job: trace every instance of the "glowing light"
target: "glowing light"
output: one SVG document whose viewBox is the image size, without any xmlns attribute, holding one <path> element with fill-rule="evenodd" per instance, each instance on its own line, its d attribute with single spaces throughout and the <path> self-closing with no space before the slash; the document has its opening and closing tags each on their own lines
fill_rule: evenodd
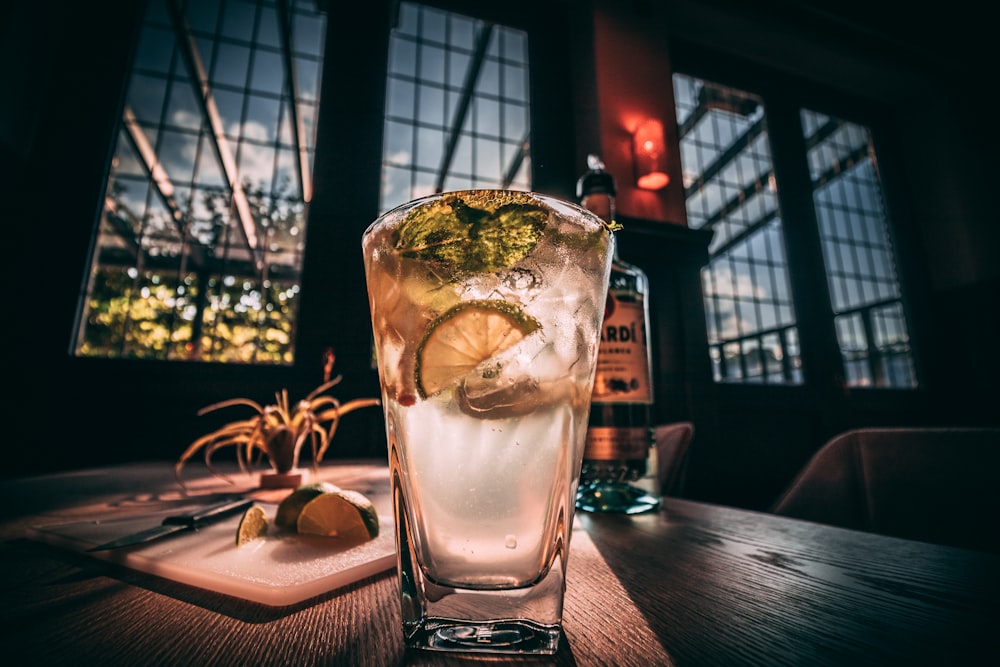
<svg viewBox="0 0 1000 667">
<path fill-rule="evenodd" d="M 649 190 L 659 190 L 665 187 L 669 182 L 670 178 L 667 172 L 667 161 L 663 125 L 659 120 L 650 119 L 640 124 L 633 135 L 633 156 L 636 174 L 636 184 L 639 188 Z"/>
</svg>

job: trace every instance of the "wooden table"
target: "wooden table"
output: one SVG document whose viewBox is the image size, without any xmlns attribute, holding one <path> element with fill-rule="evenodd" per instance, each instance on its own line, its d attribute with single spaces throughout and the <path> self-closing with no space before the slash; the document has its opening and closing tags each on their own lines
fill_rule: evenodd
<svg viewBox="0 0 1000 667">
<path fill-rule="evenodd" d="M 578 515 L 571 549 L 565 619 L 566 640 L 556 657 L 521 660 L 531 665 L 806 665 L 989 664 L 1000 619 L 1000 558 L 992 555 L 834 528 L 755 512 L 668 498 L 659 513 L 635 516 Z M 79 516 L 102 504 L 174 490 L 171 463 L 141 463 L 0 482 L 0 587 L 3 597 L 0 628 L 5 653 L 32 665 L 460 665 L 472 663 L 456 656 L 405 651 L 402 645 L 394 569 L 292 606 L 270 607 L 136 571 L 32 539 L 31 526 Z M 385 467 L 383 461 L 325 465 L 334 473 L 340 465 Z M 983 517 L 984 527 L 994 529 L 996 517 Z"/>
</svg>

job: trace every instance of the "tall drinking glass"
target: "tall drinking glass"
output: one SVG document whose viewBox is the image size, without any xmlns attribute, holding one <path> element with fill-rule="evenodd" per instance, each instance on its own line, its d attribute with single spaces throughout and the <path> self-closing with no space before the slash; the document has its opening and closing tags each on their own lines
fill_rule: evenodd
<svg viewBox="0 0 1000 667">
<path fill-rule="evenodd" d="M 380 216 L 363 235 L 364 260 L 385 417 L 393 493 L 403 630 L 407 646 L 431 650 L 537 654 L 555 653 L 561 636 L 566 567 L 614 238 L 600 218 L 570 202 L 534 193 L 493 190 L 472 190 L 439 194 L 412 201 Z"/>
</svg>

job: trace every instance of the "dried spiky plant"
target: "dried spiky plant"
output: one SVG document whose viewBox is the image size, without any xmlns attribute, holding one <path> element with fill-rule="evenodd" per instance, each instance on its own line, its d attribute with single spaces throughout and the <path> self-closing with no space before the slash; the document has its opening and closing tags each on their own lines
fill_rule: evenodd
<svg viewBox="0 0 1000 667">
<path fill-rule="evenodd" d="M 373 398 L 355 399 L 342 404 L 335 398 L 324 393 L 340 382 L 341 375 L 322 384 L 293 406 L 289 402 L 287 388 L 276 393 L 276 404 L 264 406 L 248 398 L 233 398 L 207 406 L 198 411 L 199 416 L 228 407 L 243 405 L 253 409 L 257 415 L 247 419 L 232 422 L 193 441 L 181 456 L 175 466 L 175 475 L 182 488 L 181 471 L 185 463 L 200 450 L 204 450 L 205 462 L 211 474 L 232 481 L 212 467 L 211 460 L 215 451 L 228 446 L 235 447 L 240 469 L 245 472 L 263 455 L 276 473 L 288 473 L 297 468 L 301 449 L 307 442 L 311 445 L 312 465 L 316 469 L 330 445 L 343 415 L 360 408 L 380 405 L 380 400 Z"/>
</svg>

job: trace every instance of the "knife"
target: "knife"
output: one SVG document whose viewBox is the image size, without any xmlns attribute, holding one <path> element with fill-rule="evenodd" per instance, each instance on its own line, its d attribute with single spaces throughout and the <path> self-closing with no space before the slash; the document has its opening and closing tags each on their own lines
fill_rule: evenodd
<svg viewBox="0 0 1000 667">
<path fill-rule="evenodd" d="M 241 498 L 231 499 L 207 505 L 191 511 L 166 517 L 160 525 L 90 548 L 88 552 L 110 550 L 150 542 L 180 532 L 196 530 L 202 526 L 232 515 L 246 509 L 253 503 L 252 499 Z"/>
</svg>

